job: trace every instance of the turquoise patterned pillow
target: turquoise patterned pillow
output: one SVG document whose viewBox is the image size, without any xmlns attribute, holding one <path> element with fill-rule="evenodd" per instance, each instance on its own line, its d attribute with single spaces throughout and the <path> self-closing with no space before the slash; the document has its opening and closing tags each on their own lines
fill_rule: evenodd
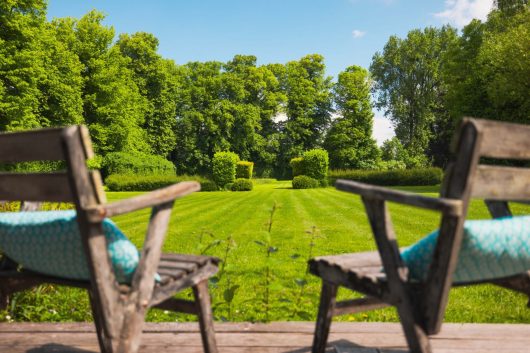
<svg viewBox="0 0 530 353">
<path fill-rule="evenodd" d="M 453 282 L 460 283 L 485 280 L 510 276 L 530 270 L 530 216 L 515 217 L 487 220 L 480 220 L 466 221 L 464 227 L 464 233 L 462 245 L 459 256 L 457 267 L 453 276 Z M 438 236 L 438 229 L 402 252 L 401 256 L 408 267 L 410 278 L 416 280 L 425 280 Z"/>
<path fill-rule="evenodd" d="M 0 213 L 0 248 L 2 252 L 25 268 L 48 275 L 77 280 L 89 280 L 89 273 L 76 218 L 76 213 L 73 209 L 66 211 L 10 212 Z M 126 237 L 110 219 L 104 219 L 103 226 L 112 265 L 119 283 L 130 283 L 139 261 L 139 254 L 137 249 Z"/>
</svg>

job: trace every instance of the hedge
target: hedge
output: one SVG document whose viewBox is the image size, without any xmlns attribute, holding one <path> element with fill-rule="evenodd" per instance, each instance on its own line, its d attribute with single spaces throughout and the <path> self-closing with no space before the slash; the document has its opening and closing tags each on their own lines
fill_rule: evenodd
<svg viewBox="0 0 530 353">
<path fill-rule="evenodd" d="M 113 152 L 106 155 L 101 163 L 101 170 L 104 176 L 107 176 L 112 174 L 153 175 L 175 175 L 175 167 L 173 163 L 160 156 L 136 152 L 132 153 L 120 152 Z"/>
<path fill-rule="evenodd" d="M 328 173 L 329 159 L 327 151 L 320 149 L 314 149 L 308 151 L 304 153 L 303 158 L 303 167 L 304 175 L 306 175 L 320 181 L 321 180 L 327 179 Z"/>
<path fill-rule="evenodd" d="M 213 158 L 212 167 L 212 171 L 213 179 L 219 187 L 224 187 L 229 183 L 233 183 L 236 177 L 236 166 L 239 159 L 236 153 L 230 152 L 216 152 Z"/>
<path fill-rule="evenodd" d="M 109 191 L 149 191 L 168 186 L 175 183 L 183 181 L 198 181 L 201 185 L 201 191 L 214 191 L 218 190 L 217 185 L 212 181 L 202 177 L 198 176 L 180 175 L 182 176 L 160 175 L 141 175 L 119 174 L 115 174 L 108 176 L 105 180 L 105 184 Z"/>
<path fill-rule="evenodd" d="M 419 169 L 391 170 L 384 171 L 364 170 L 331 170 L 329 174 L 329 179 L 331 184 L 334 184 L 337 179 L 347 179 L 376 185 L 389 186 L 419 186 L 440 184 L 443 177 L 443 171 L 439 168 L 423 168 Z"/>
<path fill-rule="evenodd" d="M 303 165 L 303 158 L 301 157 L 297 157 L 290 160 L 290 166 L 292 169 L 292 176 L 295 177 L 299 175 L 303 175 L 304 174 Z"/>
<path fill-rule="evenodd" d="M 252 179 L 253 171 L 254 164 L 253 162 L 245 161 L 238 161 L 236 167 L 236 178 Z"/>
<path fill-rule="evenodd" d="M 253 184 L 251 180 L 246 178 L 238 178 L 232 183 L 231 188 L 232 191 L 251 191 L 253 188 Z"/>
<path fill-rule="evenodd" d="M 320 182 L 317 180 L 308 176 L 304 175 L 299 175 L 295 177 L 294 177 L 292 181 L 293 190 L 294 189 L 303 189 L 316 188 L 320 186 Z"/>
</svg>

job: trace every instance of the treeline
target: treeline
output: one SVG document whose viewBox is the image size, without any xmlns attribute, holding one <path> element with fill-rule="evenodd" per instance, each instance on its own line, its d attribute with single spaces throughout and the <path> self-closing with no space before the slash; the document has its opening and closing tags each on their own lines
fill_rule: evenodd
<svg viewBox="0 0 530 353">
<path fill-rule="evenodd" d="M 89 126 L 100 165 L 128 159 L 124 155 L 134 156 L 131 160 L 153 160 L 151 164 L 159 166 L 163 157 L 175 165 L 178 174 L 209 174 L 214 153 L 222 151 L 236 152 L 241 159 L 254 161 L 256 175 L 283 177 L 290 175 L 289 160 L 312 148 L 324 148 L 329 152 L 330 168 L 365 169 L 392 169 L 420 167 L 431 164 L 443 165 L 447 158 L 448 141 L 460 117 L 466 115 L 528 123 L 530 62 L 528 58 L 530 17 L 527 2 L 514 0 L 501 2 L 486 22 L 474 21 L 465 27 L 461 35 L 449 27 L 412 30 L 405 39 L 391 37 L 382 53 L 376 53 L 369 71 L 353 65 L 339 74 L 335 83 L 325 73 L 324 58 L 316 53 L 284 64 L 257 65 L 255 56 L 237 55 L 228 62 L 194 62 L 178 65 L 158 54 L 158 41 L 152 34 L 141 32 L 116 36 L 113 28 L 101 24 L 105 16 L 94 10 L 79 19 L 65 18 L 46 21 L 46 0 L 12 0 L 0 3 L 0 132 L 81 123 Z M 395 125 L 397 137 L 379 149 L 372 137 L 373 119 L 371 93 L 376 95 L 376 105 L 384 109 Z"/>
</svg>

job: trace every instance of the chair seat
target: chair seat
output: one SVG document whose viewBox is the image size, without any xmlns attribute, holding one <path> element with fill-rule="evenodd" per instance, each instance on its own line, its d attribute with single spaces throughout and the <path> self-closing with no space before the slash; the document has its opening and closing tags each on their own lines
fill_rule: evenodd
<svg viewBox="0 0 530 353">
<path fill-rule="evenodd" d="M 309 261 L 310 272 L 334 284 L 344 286 L 348 288 L 360 291 L 368 295 L 383 298 L 388 292 L 386 275 L 382 270 L 383 266 L 378 252 L 374 251 L 372 252 L 364 252 L 325 256 L 317 257 Z"/>
<path fill-rule="evenodd" d="M 162 302 L 168 298 L 174 295 L 174 293 L 182 289 L 193 286 L 200 282 L 208 279 L 217 273 L 220 260 L 215 257 L 199 255 L 178 254 L 170 253 L 165 253 L 161 256 L 157 271 L 161 279 L 155 286 L 151 301 L 149 306 L 154 306 Z"/>
</svg>

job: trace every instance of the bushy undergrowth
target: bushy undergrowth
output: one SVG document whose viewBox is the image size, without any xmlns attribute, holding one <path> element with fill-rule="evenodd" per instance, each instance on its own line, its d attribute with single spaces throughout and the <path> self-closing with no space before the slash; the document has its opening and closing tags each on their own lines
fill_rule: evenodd
<svg viewBox="0 0 530 353">
<path fill-rule="evenodd" d="M 253 162 L 245 161 L 240 161 L 237 163 L 236 170 L 236 178 L 238 179 L 240 178 L 251 179 L 253 174 L 253 170 L 254 164 Z"/>
<path fill-rule="evenodd" d="M 114 152 L 106 155 L 102 162 L 102 172 L 104 176 L 115 174 L 136 174 L 148 175 L 152 174 L 163 175 L 175 175 L 175 167 L 173 163 L 158 155 L 152 155 L 141 153 L 137 153 Z"/>
<path fill-rule="evenodd" d="M 330 170 L 329 177 L 330 183 L 333 185 L 337 179 L 347 179 L 371 184 L 387 186 L 412 186 L 435 185 L 441 183 L 443 176 L 443 171 L 439 168 L 424 168 L 420 169 L 390 170 L 383 171 L 365 170 Z"/>
<path fill-rule="evenodd" d="M 237 163 L 239 159 L 238 155 L 232 152 L 216 152 L 213 158 L 212 166 L 212 170 L 213 180 L 221 187 L 226 187 L 226 184 L 233 183 L 236 177 L 236 173 Z"/>
<path fill-rule="evenodd" d="M 231 188 L 232 191 L 251 191 L 253 188 L 253 184 L 251 180 L 250 179 L 242 178 L 238 178 L 232 183 Z"/>
<path fill-rule="evenodd" d="M 308 176 L 304 175 L 299 175 L 295 177 L 294 177 L 292 181 L 293 190 L 294 189 L 305 189 L 316 188 L 320 186 L 320 182 L 317 180 Z"/>
<path fill-rule="evenodd" d="M 175 183 L 183 181 L 198 181 L 201 185 L 201 191 L 217 191 L 218 189 L 217 185 L 212 181 L 202 177 L 193 175 L 194 176 L 184 175 L 179 176 L 171 175 L 138 175 L 114 174 L 106 178 L 105 183 L 109 191 L 149 191 L 168 186 Z"/>
</svg>

